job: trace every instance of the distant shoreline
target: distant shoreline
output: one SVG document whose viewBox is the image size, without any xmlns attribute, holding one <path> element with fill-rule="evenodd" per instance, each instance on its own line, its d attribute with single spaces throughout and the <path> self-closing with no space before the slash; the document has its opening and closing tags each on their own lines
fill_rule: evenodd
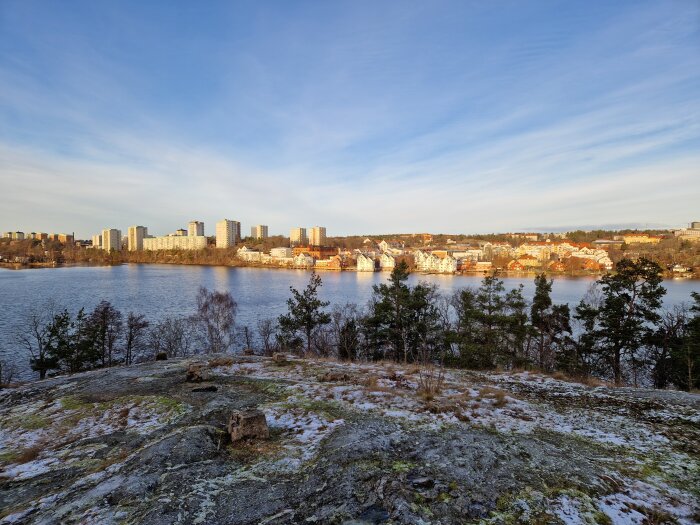
<svg viewBox="0 0 700 525">
<path fill-rule="evenodd" d="M 140 265 L 200 266 L 232 268 L 252 268 L 266 270 L 292 270 L 315 271 L 319 273 L 353 272 L 370 274 L 374 273 L 389 274 L 389 271 L 359 272 L 353 268 L 339 269 L 290 267 L 256 264 L 229 264 L 198 262 L 189 263 L 185 262 L 130 262 L 126 261 L 113 264 L 106 264 L 89 262 L 49 263 L 14 263 L 0 262 L 0 269 L 15 270 L 25 270 L 55 268 L 90 267 L 118 266 L 131 264 Z M 533 277 L 542 273 L 552 278 L 561 277 L 573 278 L 600 277 L 606 272 L 553 272 L 545 270 L 519 271 L 498 270 L 494 275 L 506 277 Z M 475 271 L 448 273 L 413 271 L 411 273 L 422 275 L 441 275 L 459 277 L 481 277 L 492 274 L 492 271 Z M 679 275 L 663 272 L 663 280 L 700 280 L 700 276 L 690 275 Z"/>
</svg>

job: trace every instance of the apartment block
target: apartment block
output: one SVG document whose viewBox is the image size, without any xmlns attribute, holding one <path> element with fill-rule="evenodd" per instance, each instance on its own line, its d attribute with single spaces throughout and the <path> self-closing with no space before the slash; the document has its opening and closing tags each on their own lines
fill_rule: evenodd
<svg viewBox="0 0 700 525">
<path fill-rule="evenodd" d="M 326 243 L 326 227 L 314 226 L 311 230 L 310 238 L 308 243 L 313 246 L 324 246 Z"/>
<path fill-rule="evenodd" d="M 295 228 L 291 229 L 290 234 L 290 243 L 292 246 L 299 245 L 307 245 L 308 241 L 307 232 L 305 228 L 298 227 L 300 228 Z"/>
<path fill-rule="evenodd" d="M 270 250 L 270 256 L 274 258 L 288 258 L 293 256 L 292 248 L 286 247 L 277 247 Z"/>
<path fill-rule="evenodd" d="M 172 236 L 154 237 L 143 238 L 143 249 L 147 251 L 164 250 L 198 250 L 206 248 L 208 239 L 204 236 L 189 235 L 185 236 Z"/>
<path fill-rule="evenodd" d="M 101 249 L 102 247 L 102 234 L 92 235 L 92 247 L 97 249 Z"/>
<path fill-rule="evenodd" d="M 188 224 L 188 236 L 204 236 L 204 223 L 199 221 L 190 221 Z"/>
<path fill-rule="evenodd" d="M 257 225 L 252 227 L 251 228 L 251 237 L 255 239 L 266 239 L 268 236 L 268 225 Z"/>
<path fill-rule="evenodd" d="M 227 248 L 234 247 L 238 241 L 238 237 L 240 233 L 240 223 L 236 221 L 225 219 L 216 223 L 216 248 Z"/>
<path fill-rule="evenodd" d="M 142 226 L 132 226 L 128 228 L 127 245 L 129 251 L 139 251 L 143 250 L 143 241 L 148 235 L 148 231 L 146 227 Z"/>
<path fill-rule="evenodd" d="M 116 229 L 104 229 L 101 236 L 102 238 L 102 249 L 109 251 L 113 250 L 120 251 L 121 249 L 121 245 L 122 235 L 120 230 Z"/>
</svg>

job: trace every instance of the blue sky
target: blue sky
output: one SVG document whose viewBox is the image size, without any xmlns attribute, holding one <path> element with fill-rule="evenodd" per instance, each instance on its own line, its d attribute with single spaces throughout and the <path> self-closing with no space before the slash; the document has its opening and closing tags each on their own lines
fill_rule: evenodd
<svg viewBox="0 0 700 525">
<path fill-rule="evenodd" d="M 204 220 L 208 234 L 222 217 L 240 220 L 247 232 L 251 224 L 268 223 L 271 233 L 287 233 L 292 226 L 326 225 L 330 235 L 422 231 L 456 233 L 506 231 L 563 226 L 648 224 L 674 226 L 700 219 L 700 4 L 695 0 L 645 2 L 485 1 L 144 2 L 3 0 L 0 11 L 0 230 L 71 231 L 85 237 L 102 228 L 144 224 L 155 234 L 171 232 L 191 219 Z"/>
</svg>

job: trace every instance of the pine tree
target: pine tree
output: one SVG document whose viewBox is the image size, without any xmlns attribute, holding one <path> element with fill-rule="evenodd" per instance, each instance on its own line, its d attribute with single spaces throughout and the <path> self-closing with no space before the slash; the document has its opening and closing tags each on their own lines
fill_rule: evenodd
<svg viewBox="0 0 700 525">
<path fill-rule="evenodd" d="M 293 341 L 298 331 L 304 335 L 306 343 L 306 352 L 311 354 L 313 345 L 313 335 L 316 328 L 331 322 L 331 316 L 323 310 L 331 303 L 318 299 L 318 289 L 322 284 L 321 277 L 314 272 L 311 276 L 307 286 L 302 293 L 290 286 L 292 296 L 287 302 L 288 314 L 279 317 L 279 324 L 281 332 L 280 342 L 288 344 Z"/>
<path fill-rule="evenodd" d="M 587 305 L 582 302 L 577 308 L 576 318 L 583 322 L 585 330 L 582 338 L 587 351 L 598 354 L 606 364 L 613 377 L 616 384 L 621 384 L 623 375 L 623 364 L 629 363 L 635 376 L 638 363 L 638 352 L 652 337 L 654 328 L 660 319 L 659 310 L 665 290 L 661 285 L 661 267 L 656 263 L 644 258 L 634 261 L 625 258 L 617 264 L 617 273 L 604 275 L 598 282 L 602 287 L 603 300 L 600 306 Z"/>
</svg>

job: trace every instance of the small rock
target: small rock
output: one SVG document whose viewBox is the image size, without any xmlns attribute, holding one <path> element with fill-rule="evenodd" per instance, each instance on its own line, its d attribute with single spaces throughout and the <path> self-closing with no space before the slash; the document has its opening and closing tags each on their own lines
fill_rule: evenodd
<svg viewBox="0 0 700 525">
<path fill-rule="evenodd" d="M 415 487 L 427 488 L 431 488 L 434 486 L 434 482 L 431 478 L 425 477 L 417 477 L 409 476 L 408 481 Z"/>
<path fill-rule="evenodd" d="M 346 381 L 349 380 L 350 376 L 347 373 L 335 371 L 327 371 L 324 375 L 320 377 L 320 381 L 323 382 Z"/>
<path fill-rule="evenodd" d="M 234 411 L 229 418 L 228 429 L 232 442 L 239 441 L 243 439 L 269 439 L 269 431 L 265 416 L 261 410 L 255 409 L 247 409 L 249 410 Z"/>
<path fill-rule="evenodd" d="M 206 386 L 196 387 L 191 390 L 193 392 L 215 392 L 219 389 L 214 385 L 208 385 Z"/>
<path fill-rule="evenodd" d="M 246 356 L 251 356 L 255 355 L 255 353 L 253 349 L 249 348 L 245 348 L 243 351 L 243 355 Z"/>
<path fill-rule="evenodd" d="M 277 352 L 273 354 L 273 361 L 278 363 L 282 363 L 287 361 L 287 355 L 283 353 Z"/>
<path fill-rule="evenodd" d="M 186 379 L 187 382 L 201 382 L 208 379 L 210 375 L 209 370 L 204 363 L 190 363 L 187 370 Z"/>
</svg>

